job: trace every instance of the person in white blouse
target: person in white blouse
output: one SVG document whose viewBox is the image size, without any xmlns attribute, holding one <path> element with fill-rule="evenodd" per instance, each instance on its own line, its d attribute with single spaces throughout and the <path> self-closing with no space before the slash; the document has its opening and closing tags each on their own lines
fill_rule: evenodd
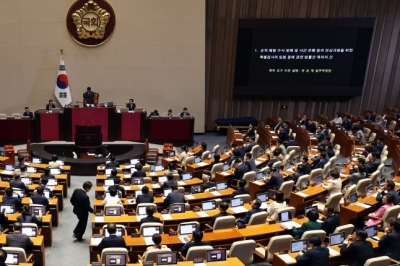
<svg viewBox="0 0 400 266">
<path fill-rule="evenodd" d="M 106 206 L 112 204 L 112 205 L 117 204 L 122 206 L 123 208 L 123 205 L 120 199 L 117 195 L 118 190 L 114 187 L 111 187 L 109 191 L 111 197 L 105 197 L 103 201 L 103 205 Z"/>
<path fill-rule="evenodd" d="M 153 246 L 148 246 L 142 257 L 145 259 L 149 251 L 159 250 L 160 252 L 163 251 L 170 251 L 170 249 L 165 245 L 161 245 L 162 239 L 161 235 L 159 234 L 155 234 L 152 236 L 152 240 L 154 244 Z"/>
<path fill-rule="evenodd" d="M 284 194 L 281 190 L 275 192 L 275 201 L 274 201 L 269 205 L 268 212 L 268 219 L 273 220 L 277 220 L 279 210 L 282 208 L 287 207 L 287 205 L 285 201 L 284 200 Z"/>
<path fill-rule="evenodd" d="M 335 117 L 331 122 L 332 122 L 337 125 L 343 124 L 342 123 L 343 121 L 342 120 L 340 112 L 336 112 Z"/>
<path fill-rule="evenodd" d="M 332 170 L 330 173 L 330 179 L 327 180 L 327 184 L 322 183 L 321 185 L 327 192 L 327 197 L 328 197 L 333 194 L 339 192 L 341 192 L 342 186 L 342 181 L 341 181 L 339 172 L 336 170 Z"/>
</svg>

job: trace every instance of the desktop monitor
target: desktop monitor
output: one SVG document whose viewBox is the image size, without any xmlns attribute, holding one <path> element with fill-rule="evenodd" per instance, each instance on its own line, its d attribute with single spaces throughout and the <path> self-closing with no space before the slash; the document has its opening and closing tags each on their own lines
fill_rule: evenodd
<svg viewBox="0 0 400 266">
<path fill-rule="evenodd" d="M 193 179 L 192 178 L 192 174 L 190 173 L 183 173 L 182 176 L 182 180 L 184 181 Z"/>
<path fill-rule="evenodd" d="M 185 211 L 185 203 L 175 203 L 170 205 L 170 212 L 173 213 L 185 213 L 186 209 Z"/>
<path fill-rule="evenodd" d="M 286 211 L 278 213 L 278 222 L 280 223 L 290 221 L 292 220 L 292 212 L 290 211 Z"/>
<path fill-rule="evenodd" d="M 309 211 L 314 210 L 317 212 L 318 212 L 318 207 L 316 206 L 307 206 L 309 207 L 305 207 L 305 216 Z"/>
<path fill-rule="evenodd" d="M 322 183 L 322 176 L 317 176 L 316 179 L 316 184 L 318 185 Z"/>
<path fill-rule="evenodd" d="M 114 169 L 111 168 L 107 168 L 106 170 L 105 168 L 105 173 L 107 176 L 111 175 L 111 171 Z"/>
<path fill-rule="evenodd" d="M 118 206 L 118 207 L 105 206 L 104 208 L 104 212 L 106 216 L 121 216 L 121 207 Z"/>
<path fill-rule="evenodd" d="M 142 177 L 132 177 L 131 180 L 131 184 L 136 185 L 143 185 L 144 182 Z"/>
<path fill-rule="evenodd" d="M 168 157 L 174 157 L 175 155 L 175 151 L 169 151 L 168 153 Z"/>
<path fill-rule="evenodd" d="M 230 165 L 226 164 L 224 164 L 223 167 L 223 171 L 226 171 L 230 169 Z"/>
<path fill-rule="evenodd" d="M 202 210 L 205 211 L 212 210 L 216 209 L 216 202 L 213 200 L 209 200 L 211 201 L 202 201 Z"/>
<path fill-rule="evenodd" d="M 163 193 L 164 191 L 164 197 L 167 197 L 169 193 L 170 194 L 172 191 L 172 189 L 164 189 Z"/>
<path fill-rule="evenodd" d="M 137 213 L 139 215 L 146 215 L 147 214 L 146 211 L 146 206 L 140 206 L 139 208 L 138 206 Z"/>
<path fill-rule="evenodd" d="M 200 185 L 195 185 L 191 186 L 191 192 L 192 194 L 201 193 L 202 191 L 202 189 Z"/>
<path fill-rule="evenodd" d="M 36 168 L 34 167 L 27 167 L 26 170 L 27 173 L 36 173 Z"/>
<path fill-rule="evenodd" d="M 185 223 L 187 224 L 182 224 L 180 225 L 180 229 L 179 234 L 181 235 L 190 234 L 197 229 L 197 224 L 195 223 Z"/>
<path fill-rule="evenodd" d="M 14 171 L 14 166 L 10 164 L 6 164 L 5 166 L 5 170 L 8 171 Z"/>
<path fill-rule="evenodd" d="M 202 161 L 201 158 L 202 157 L 195 157 L 194 159 L 194 163 L 200 163 Z"/>
<path fill-rule="evenodd" d="M 48 180 L 47 186 L 57 186 L 58 184 L 58 180 L 53 178 L 49 179 Z"/>
<path fill-rule="evenodd" d="M 350 203 L 354 203 L 357 202 L 358 198 L 357 196 L 357 192 L 353 192 L 355 193 L 351 193 L 349 196 L 349 201 Z"/>
<path fill-rule="evenodd" d="M 32 163 L 36 164 L 40 164 L 41 163 L 41 159 L 39 158 L 34 157 L 33 159 L 32 157 Z"/>
<path fill-rule="evenodd" d="M 216 189 L 219 190 L 223 190 L 228 188 L 227 183 L 224 181 L 220 182 L 217 182 L 216 185 Z"/>
<path fill-rule="evenodd" d="M 136 198 L 140 195 L 142 195 L 142 191 L 140 190 L 135 190 L 135 198 Z"/>
<path fill-rule="evenodd" d="M 290 252 L 293 253 L 299 252 L 303 250 L 307 250 L 308 246 L 308 239 L 303 239 L 299 240 L 291 241 L 290 248 Z"/>
<path fill-rule="evenodd" d="M 32 183 L 30 178 L 28 177 L 21 177 L 21 182 L 22 182 L 26 185 L 30 185 Z"/>
<path fill-rule="evenodd" d="M 167 176 L 161 176 L 159 177 L 158 178 L 158 182 L 161 183 L 167 182 L 168 179 Z"/>
<path fill-rule="evenodd" d="M 123 253 L 119 254 L 105 254 L 105 266 L 126 266 L 127 262 L 126 261 L 126 254 L 122 254 Z"/>
<path fill-rule="evenodd" d="M 114 185 L 114 180 L 112 179 L 106 179 L 104 183 L 105 186 L 110 186 Z"/>
<path fill-rule="evenodd" d="M 30 237 L 36 237 L 37 235 L 37 227 L 31 226 L 29 226 L 23 225 L 22 230 L 22 234 L 28 235 Z"/>
<path fill-rule="evenodd" d="M 372 194 L 373 192 L 373 187 L 374 186 L 370 185 L 368 187 L 367 185 L 366 192 L 366 196 L 368 196 Z"/>
<path fill-rule="evenodd" d="M 3 211 L 8 214 L 12 214 L 15 213 L 15 206 L 10 204 L 1 204 L 0 207 L 1 205 L 1 209 L 2 213 Z"/>
<path fill-rule="evenodd" d="M 156 264 L 159 265 L 168 265 L 173 264 L 171 265 L 177 264 L 177 253 L 176 251 L 174 252 L 161 252 L 156 254 Z"/>
<path fill-rule="evenodd" d="M 163 171 L 164 169 L 163 165 L 154 165 L 154 171 L 157 172 Z"/>
<path fill-rule="evenodd" d="M 143 226 L 142 229 L 142 236 L 145 237 L 151 237 L 155 234 L 160 234 L 160 232 L 162 233 L 159 226 Z"/>
<path fill-rule="evenodd" d="M 256 179 L 259 180 L 264 178 L 265 176 L 264 172 L 258 172 L 256 175 Z"/>
<path fill-rule="evenodd" d="M 40 214 L 45 215 L 46 213 L 46 207 L 44 206 L 36 206 L 34 205 L 30 207 L 30 213 L 36 215 L 34 216 L 39 216 Z"/>
<path fill-rule="evenodd" d="M 116 230 L 116 235 L 122 237 L 122 231 L 123 231 L 121 227 L 117 227 Z M 109 237 L 110 235 L 107 229 L 107 227 L 104 228 L 104 233 L 105 237 Z"/>
<path fill-rule="evenodd" d="M 244 204 L 243 198 L 231 198 L 230 200 L 230 204 L 232 208 L 234 207 L 243 206 Z"/>
<path fill-rule="evenodd" d="M 345 233 L 343 232 L 338 232 L 340 233 L 330 234 L 329 237 L 329 245 L 332 246 L 339 245 L 343 244 L 343 243 L 345 239 Z"/>
<path fill-rule="evenodd" d="M 372 225 L 374 226 L 370 226 L 364 227 L 365 232 L 366 231 L 369 238 L 376 236 L 377 236 L 377 234 L 378 230 L 376 225 Z"/>
<path fill-rule="evenodd" d="M 262 201 L 263 202 L 267 202 L 269 198 L 269 197 L 268 193 L 258 193 L 257 195 L 256 193 L 256 198 Z"/>
<path fill-rule="evenodd" d="M 19 262 L 19 254 L 17 253 L 11 252 L 7 252 L 7 257 L 5 263 L 7 265 L 17 265 L 21 264 Z"/>
<path fill-rule="evenodd" d="M 224 261 L 226 261 L 226 249 L 214 249 L 212 250 L 207 250 L 206 253 L 207 262 Z"/>
<path fill-rule="evenodd" d="M 130 158 L 130 164 L 133 165 L 137 164 L 139 161 L 139 160 L 134 158 Z"/>
</svg>

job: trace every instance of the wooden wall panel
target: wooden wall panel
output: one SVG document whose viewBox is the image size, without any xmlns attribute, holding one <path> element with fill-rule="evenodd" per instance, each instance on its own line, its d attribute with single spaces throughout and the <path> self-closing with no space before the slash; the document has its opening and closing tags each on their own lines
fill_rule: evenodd
<svg viewBox="0 0 400 266">
<path fill-rule="evenodd" d="M 213 130 L 215 119 L 245 116 L 251 115 L 264 121 L 270 116 L 280 116 L 284 119 L 291 119 L 298 114 L 305 113 L 309 116 L 316 116 L 321 113 L 329 117 L 333 117 L 336 111 L 358 114 L 365 109 L 371 109 L 381 113 L 386 106 L 400 107 L 400 101 L 400 37 L 400 1 L 382 0 L 206 0 L 207 5 L 206 14 L 206 130 Z M 371 54 L 367 68 L 364 89 L 362 96 L 351 98 L 325 99 L 299 98 L 295 100 L 283 97 L 277 98 L 262 97 L 234 98 L 232 94 L 235 65 L 237 32 L 239 18 L 341 18 L 355 17 L 375 17 L 376 25 L 371 47 Z M 280 108 L 287 105 L 287 109 Z"/>
</svg>

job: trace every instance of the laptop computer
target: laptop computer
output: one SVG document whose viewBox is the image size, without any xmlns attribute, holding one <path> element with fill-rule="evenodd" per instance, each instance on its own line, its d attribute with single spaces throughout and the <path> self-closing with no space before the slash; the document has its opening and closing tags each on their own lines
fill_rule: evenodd
<svg viewBox="0 0 400 266">
<path fill-rule="evenodd" d="M 5 170 L 8 171 L 14 171 L 14 166 L 10 164 L 6 164 L 5 166 Z"/>
<path fill-rule="evenodd" d="M 131 180 L 131 184 L 136 185 L 143 185 L 144 182 L 142 177 L 132 177 Z"/>
<path fill-rule="evenodd" d="M 64 161 L 62 160 L 56 160 L 57 164 L 58 162 L 61 168 L 64 164 Z"/>
<path fill-rule="evenodd" d="M 322 183 L 322 176 L 317 176 L 316 179 L 316 185 L 318 185 Z"/>
<path fill-rule="evenodd" d="M 243 198 L 231 198 L 230 200 L 230 204 L 232 208 L 235 207 L 243 206 L 244 204 Z"/>
<path fill-rule="evenodd" d="M 134 158 L 130 158 L 130 164 L 133 165 L 137 164 L 139 161 L 139 160 Z"/>
<path fill-rule="evenodd" d="M 158 182 L 161 183 L 167 182 L 168 180 L 167 176 L 159 176 L 158 178 Z"/>
<path fill-rule="evenodd" d="M 57 186 L 58 184 L 58 180 L 56 179 L 50 178 L 52 179 L 48 179 L 47 187 L 48 186 Z"/>
<path fill-rule="evenodd" d="M 206 253 L 207 262 L 224 261 L 226 261 L 226 249 L 214 249 L 212 250 L 207 250 Z"/>
<path fill-rule="evenodd" d="M 27 173 L 36 173 L 36 171 L 37 171 L 35 167 L 27 167 L 26 170 Z"/>
<path fill-rule="evenodd" d="M 364 228 L 369 238 L 371 238 L 375 240 L 379 240 L 380 239 L 376 237 L 378 232 L 377 226 L 376 225 L 364 227 Z"/>
<path fill-rule="evenodd" d="M 230 169 L 230 165 L 226 164 L 224 164 L 223 167 L 223 171 L 226 171 Z"/>
<path fill-rule="evenodd" d="M 33 226 L 29 226 L 23 225 L 22 230 L 22 234 L 28 235 L 30 237 L 36 237 L 37 235 L 37 228 Z"/>
<path fill-rule="evenodd" d="M 172 191 L 172 189 L 166 188 L 168 189 L 164 189 L 163 194 L 164 192 L 164 197 L 167 197 L 169 193 L 170 194 Z"/>
<path fill-rule="evenodd" d="M 192 174 L 190 173 L 183 173 L 182 176 L 182 180 L 184 181 L 193 179 L 192 178 Z"/>
<path fill-rule="evenodd" d="M 257 172 L 256 177 L 257 180 L 263 179 L 265 176 L 264 172 Z"/>
<path fill-rule="evenodd" d="M 329 237 L 329 245 L 331 246 L 342 245 L 345 239 L 345 233 L 343 232 L 338 232 L 340 233 L 330 234 Z"/>
<path fill-rule="evenodd" d="M 122 231 L 123 231 L 121 227 L 117 227 L 116 230 L 116 235 L 118 236 L 122 236 Z M 104 233 L 105 237 L 109 237 L 110 235 L 107 229 L 107 227 L 104 228 Z"/>
<path fill-rule="evenodd" d="M 380 187 L 384 186 L 386 181 L 385 182 L 385 177 L 383 177 L 379 179 L 379 185 Z"/>
<path fill-rule="evenodd" d="M 123 253 L 119 254 L 105 254 L 105 266 L 126 266 L 127 262 L 126 261 L 126 254 L 122 254 Z"/>
<path fill-rule="evenodd" d="M 280 223 L 290 221 L 292 220 L 292 212 L 290 211 L 286 211 L 278 213 L 278 222 Z"/>
<path fill-rule="evenodd" d="M 370 185 L 366 187 L 366 196 L 368 196 L 372 194 L 373 192 L 373 187 L 374 186 Z"/>
<path fill-rule="evenodd" d="M 192 234 L 192 232 L 196 230 L 197 226 L 197 224 L 195 223 L 185 223 L 187 224 L 182 224 L 180 225 L 180 229 L 179 234 L 182 235 L 188 234 Z"/>
<path fill-rule="evenodd" d="M 304 211 L 305 215 L 309 212 L 309 211 L 314 210 L 317 212 L 318 212 L 318 207 L 316 206 L 307 206 L 309 207 L 305 207 L 305 213 Z"/>
<path fill-rule="evenodd" d="M 175 151 L 169 151 L 168 153 L 168 157 L 174 157 L 175 155 Z"/>
<path fill-rule="evenodd" d="M 217 182 L 216 185 L 216 189 L 219 190 L 223 190 L 228 188 L 227 183 L 224 181 L 220 182 Z"/>
<path fill-rule="evenodd" d="M 185 211 L 185 203 L 175 203 L 170 205 L 170 213 L 185 213 L 186 209 Z"/>
<path fill-rule="evenodd" d="M 44 215 L 46 214 L 46 207 L 44 206 L 36 206 L 32 205 L 30 209 L 30 213 L 35 215 L 38 216 L 41 214 Z"/>
<path fill-rule="evenodd" d="M 11 252 L 7 252 L 7 257 L 5 261 L 5 264 L 8 265 L 17 265 L 21 264 L 19 262 L 19 254 L 17 253 Z"/>
<path fill-rule="evenodd" d="M 114 105 L 114 101 L 108 101 L 107 103 L 107 107 L 113 107 Z"/>
<path fill-rule="evenodd" d="M 33 159 L 32 157 L 32 163 L 36 164 L 40 164 L 41 163 L 41 159 L 39 158 L 34 157 Z"/>
<path fill-rule="evenodd" d="M 150 237 L 154 235 L 155 234 L 159 234 L 161 231 L 159 226 L 143 226 L 142 229 L 142 236 L 145 237 Z"/>
<path fill-rule="evenodd" d="M 105 169 L 105 173 L 108 177 L 110 175 L 112 170 L 114 170 L 112 168 L 109 168 Z"/>
<path fill-rule="evenodd" d="M 22 181 L 25 185 L 29 185 L 33 183 L 32 182 L 30 178 L 28 177 L 21 177 L 21 183 Z"/>
<path fill-rule="evenodd" d="M 51 111 L 53 113 L 60 113 L 61 109 L 60 111 L 60 108 L 52 108 Z"/>
<path fill-rule="evenodd" d="M 107 216 L 121 216 L 121 209 L 122 208 L 118 207 L 105 206 L 104 209 L 104 214 Z"/>
<path fill-rule="evenodd" d="M 357 202 L 358 198 L 357 196 L 357 192 L 353 192 L 355 193 L 351 193 L 349 196 L 349 201 L 350 203 L 354 203 Z"/>
<path fill-rule="evenodd" d="M 202 191 L 202 189 L 200 185 L 195 185 L 191 186 L 191 192 L 192 194 L 201 193 Z"/>
<path fill-rule="evenodd" d="M 135 110 L 135 112 L 143 112 L 144 110 L 144 108 L 142 107 L 136 107 Z"/>
<path fill-rule="evenodd" d="M 163 165 L 154 165 L 154 171 L 157 172 L 165 170 L 164 169 Z"/>
<path fill-rule="evenodd" d="M 140 195 L 142 195 L 142 191 L 140 190 L 135 190 L 135 198 L 136 198 Z"/>
<path fill-rule="evenodd" d="M 110 186 L 114 185 L 114 180 L 112 179 L 106 179 L 104 185 L 106 186 Z"/>
<path fill-rule="evenodd" d="M 139 208 L 138 206 L 137 213 L 139 215 L 146 215 L 146 206 L 140 206 Z"/>
<path fill-rule="evenodd" d="M 51 168 L 50 170 L 50 174 L 55 175 L 60 175 L 61 173 L 61 169 L 57 168 Z"/>
<path fill-rule="evenodd" d="M 201 158 L 202 157 L 195 157 L 194 159 L 194 163 L 200 163 L 202 161 Z"/>
<path fill-rule="evenodd" d="M 290 246 L 290 252 L 293 253 L 299 252 L 303 250 L 307 250 L 308 246 L 308 239 L 300 239 L 302 240 L 297 240 L 291 241 Z"/>
<path fill-rule="evenodd" d="M 11 204 L 1 204 L 0 207 L 2 212 L 4 211 L 5 213 L 10 214 L 14 214 L 15 212 L 15 206 Z"/>
<path fill-rule="evenodd" d="M 174 252 L 161 252 L 156 254 L 156 264 L 159 265 L 173 265 L 177 264 L 177 253 L 176 251 Z"/>
<path fill-rule="evenodd" d="M 216 202 L 214 200 L 211 200 L 207 201 L 202 201 L 202 210 L 205 211 L 212 210 L 216 209 Z"/>
<path fill-rule="evenodd" d="M 269 198 L 269 197 L 268 193 L 258 193 L 257 195 L 256 193 L 256 198 L 263 202 L 267 202 Z"/>
</svg>

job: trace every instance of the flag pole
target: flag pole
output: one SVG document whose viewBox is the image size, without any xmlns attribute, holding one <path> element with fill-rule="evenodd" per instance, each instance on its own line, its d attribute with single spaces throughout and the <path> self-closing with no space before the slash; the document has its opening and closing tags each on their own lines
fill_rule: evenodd
<svg viewBox="0 0 400 266">
<path fill-rule="evenodd" d="M 63 48 L 60 48 L 62 60 L 63 60 Z"/>
</svg>

